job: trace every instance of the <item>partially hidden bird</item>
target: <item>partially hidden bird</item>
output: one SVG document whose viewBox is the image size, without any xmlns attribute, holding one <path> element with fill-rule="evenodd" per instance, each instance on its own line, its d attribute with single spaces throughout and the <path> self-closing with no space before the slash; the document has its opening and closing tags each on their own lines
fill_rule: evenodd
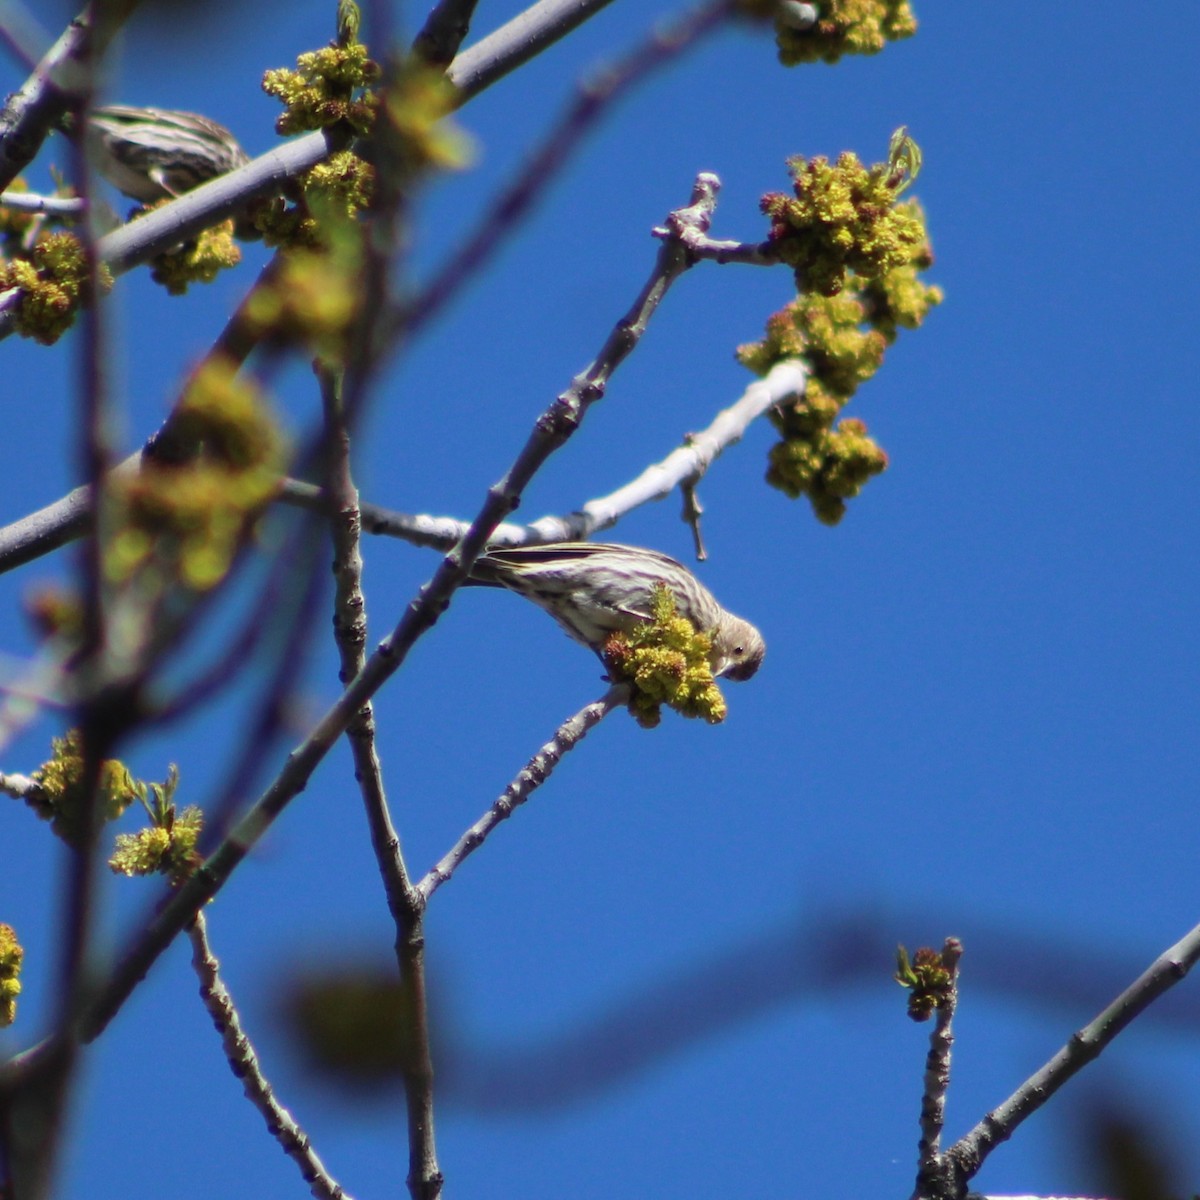
<svg viewBox="0 0 1200 1200">
<path fill-rule="evenodd" d="M 570 636 L 603 657 L 604 644 L 612 632 L 627 631 L 652 620 L 655 585 L 664 585 L 675 599 L 676 611 L 713 640 L 709 661 L 714 676 L 740 681 L 750 678 L 762 665 L 766 643 L 754 625 L 724 609 L 710 591 L 683 564 L 657 551 L 613 543 L 568 542 L 507 549 L 492 549 L 478 557 L 467 583 L 504 588 L 522 595 L 549 613 Z"/>
</svg>

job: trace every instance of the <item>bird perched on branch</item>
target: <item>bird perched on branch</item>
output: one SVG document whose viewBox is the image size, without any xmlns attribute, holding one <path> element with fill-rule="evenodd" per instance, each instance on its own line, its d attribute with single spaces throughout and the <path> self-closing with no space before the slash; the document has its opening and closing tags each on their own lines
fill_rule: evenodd
<svg viewBox="0 0 1200 1200">
<path fill-rule="evenodd" d="M 626 632 L 652 620 L 655 585 L 665 586 L 675 600 L 677 613 L 691 621 L 697 631 L 712 636 L 710 660 L 713 676 L 739 680 L 749 679 L 761 666 L 766 646 L 755 626 L 723 609 L 711 592 L 681 563 L 657 551 L 617 544 L 579 542 L 487 551 L 476 562 L 467 583 L 506 588 L 528 598 L 551 615 L 570 636 L 603 656 L 605 642 L 613 632 Z"/>
<path fill-rule="evenodd" d="M 144 107 L 113 105 L 94 108 L 89 114 L 86 137 L 99 172 L 124 194 L 145 204 L 178 195 L 250 161 L 231 131 L 203 115 L 183 111 Z"/>
</svg>

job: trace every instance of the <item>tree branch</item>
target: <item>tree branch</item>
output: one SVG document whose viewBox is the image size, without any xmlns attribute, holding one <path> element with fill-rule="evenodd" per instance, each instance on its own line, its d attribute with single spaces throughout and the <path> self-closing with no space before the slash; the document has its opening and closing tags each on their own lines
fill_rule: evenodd
<svg viewBox="0 0 1200 1200">
<path fill-rule="evenodd" d="M 438 0 L 430 12 L 422 28 L 414 40 L 412 48 L 415 54 L 432 65 L 448 66 L 457 54 L 462 42 L 469 33 L 470 25 L 478 0 Z"/>
<path fill-rule="evenodd" d="M 583 539 L 617 524 L 623 516 L 644 504 L 667 497 L 675 487 L 701 479 L 718 456 L 741 439 L 752 422 L 791 397 L 803 395 L 809 368 L 801 359 L 778 363 L 765 378 L 752 382 L 734 404 L 718 413 L 708 428 L 690 436 L 663 460 L 647 467 L 634 480 L 564 516 L 548 515 L 525 526 L 506 522 L 497 525 L 488 544 L 496 546 L 534 545 Z M 416 545 L 449 550 L 469 529 L 467 522 L 451 517 L 404 513 L 368 504 L 359 504 L 363 532 L 398 538 Z M 325 512 L 329 503 L 326 493 L 313 484 L 288 479 L 279 493 L 283 503 Z M 7 568 L 6 535 L 13 526 L 0 531 L 0 572 Z"/>
<path fill-rule="evenodd" d="M 236 213 L 251 199 L 274 193 L 286 181 L 316 165 L 341 145 L 341 138 L 323 131 L 304 135 L 271 150 L 239 168 L 187 192 L 162 207 L 137 218 L 99 239 L 99 257 L 117 276 Z M 12 333 L 12 311 L 20 295 L 16 288 L 0 295 L 0 339 Z"/>
<path fill-rule="evenodd" d="M 80 197 L 69 197 L 47 196 L 18 191 L 7 191 L 0 194 L 0 206 L 16 211 L 34 214 L 45 214 L 53 216 L 78 216 L 86 210 L 86 202 Z"/>
<path fill-rule="evenodd" d="M 384 789 L 372 704 L 367 700 L 348 724 L 346 731 L 376 859 L 396 933 L 395 948 L 404 1000 L 403 1010 L 409 1023 L 404 1079 L 409 1143 L 409 1190 L 415 1200 L 437 1200 L 443 1181 L 436 1154 L 433 1103 L 433 1067 L 429 1036 L 424 963 L 423 899 L 410 881 Z M 321 387 L 328 446 L 327 493 L 334 558 L 335 599 L 333 627 L 341 664 L 340 679 L 346 685 L 364 669 L 367 626 L 362 580 L 358 495 L 350 467 L 350 432 L 343 406 L 343 371 L 318 364 L 316 370 Z"/>
<path fill-rule="evenodd" d="M 920 1137 L 916 1196 L 924 1195 L 923 1184 L 927 1179 L 936 1178 L 941 1164 L 941 1138 L 944 1127 L 946 1098 L 950 1081 L 951 1052 L 954 1040 L 953 1023 L 957 1002 L 957 984 L 958 964 L 963 950 L 958 939 L 947 938 L 941 956 L 942 965 L 948 970 L 950 977 L 945 993 L 935 1009 L 935 1025 L 930 1037 L 930 1046 L 927 1054 L 920 1119 Z"/>
<path fill-rule="evenodd" d="M 321 1200 L 350 1200 L 339 1184 L 333 1179 L 312 1147 L 307 1134 L 275 1096 L 273 1088 L 262 1072 L 256 1052 L 244 1030 L 235 1005 L 220 976 L 220 964 L 213 954 L 207 936 L 206 919 L 199 912 L 187 931 L 192 947 L 192 964 L 200 983 L 200 994 L 206 1009 L 221 1037 L 226 1057 L 234 1076 L 241 1081 L 246 1096 L 263 1117 L 269 1131 L 289 1158 L 296 1163 L 305 1182 L 310 1185 L 312 1195 Z"/>
<path fill-rule="evenodd" d="M 505 820 L 547 780 L 564 755 L 575 748 L 586 735 L 614 709 L 628 702 L 630 689 L 626 683 L 611 686 L 603 697 L 587 705 L 561 725 L 550 740 L 533 756 L 484 815 L 469 828 L 416 886 L 425 902 L 443 884 L 447 882 L 467 857 L 480 847 L 495 828 Z"/>
<path fill-rule="evenodd" d="M 577 95 L 533 156 L 486 209 L 480 224 L 413 300 L 401 308 L 393 323 L 392 336 L 407 335 L 426 325 L 495 252 L 538 197 L 544 194 L 549 181 L 560 170 L 585 134 L 608 109 L 630 89 L 715 30 L 729 17 L 736 0 L 712 0 L 655 32 L 621 60 L 579 86 Z M 546 9 L 563 10 L 580 7 L 577 3 L 567 5 L 561 0 L 547 0 Z M 707 233 L 707 224 L 697 232 Z"/>
<path fill-rule="evenodd" d="M 1122 1030 L 1160 996 L 1184 978 L 1200 956 L 1200 925 L 1155 960 L 1153 964 L 1090 1023 L 1073 1035 L 1069 1042 L 1044 1066 L 997 1108 L 988 1114 L 947 1152 L 946 1157 L 957 1184 L 962 1186 L 976 1174 L 990 1153 L 1002 1142 L 1010 1138 L 1020 1124 L 1040 1108 L 1073 1076 L 1102 1052 Z"/>
<path fill-rule="evenodd" d="M 462 93 L 464 102 L 565 36 L 609 4 L 613 0 L 539 0 L 526 10 L 458 55 L 448 69 L 447 75 Z"/>
<path fill-rule="evenodd" d="M 46 137 L 84 91 L 93 63 L 102 53 L 123 22 L 137 6 L 139 0 L 106 0 L 103 10 L 104 23 L 97 26 L 93 4 L 87 4 L 45 55 L 21 88 L 9 97 L 0 116 L 0 191 L 6 189 L 12 181 L 36 156 Z"/>
</svg>

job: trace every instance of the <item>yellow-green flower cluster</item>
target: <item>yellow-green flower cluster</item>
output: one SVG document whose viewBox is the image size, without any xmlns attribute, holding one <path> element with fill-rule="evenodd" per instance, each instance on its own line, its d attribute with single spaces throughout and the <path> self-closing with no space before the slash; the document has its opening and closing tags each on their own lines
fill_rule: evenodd
<svg viewBox="0 0 1200 1200">
<path fill-rule="evenodd" d="M 866 305 L 858 291 L 846 291 L 832 297 L 809 293 L 802 294 L 768 318 L 763 341 L 740 346 L 737 353 L 740 362 L 761 377 L 777 363 L 789 358 L 804 357 L 809 367 L 810 377 L 823 391 L 844 401 L 851 397 L 859 385 L 875 373 L 883 361 L 887 340 L 882 332 L 869 327 Z"/>
<path fill-rule="evenodd" d="M 738 360 L 761 377 L 782 360 L 803 357 L 810 370 L 804 395 L 772 411 L 770 417 L 784 439 L 770 450 L 767 481 L 794 499 L 806 494 L 819 520 L 835 525 L 845 513 L 847 500 L 858 494 L 868 479 L 886 469 L 887 458 L 860 420 L 837 421 L 842 409 L 860 385 L 877 371 L 900 328 L 917 328 L 943 295 L 918 277 L 933 261 L 923 213 L 917 201 L 894 202 L 920 166 L 920 150 L 901 128 L 893 137 L 888 162 L 865 169 L 852 154 L 843 154 L 834 168 L 825 159 L 793 160 L 797 200 L 779 195 L 764 197 L 763 206 L 773 217 L 772 240 L 782 257 L 796 268 L 799 296 L 768 319 L 764 340 L 739 347 Z"/>
<path fill-rule="evenodd" d="M 152 278 L 167 288 L 170 294 L 184 294 L 190 283 L 211 283 L 220 270 L 235 266 L 241 261 L 241 252 L 234 240 L 235 221 L 230 219 L 199 233 L 187 242 L 157 256 L 152 263 Z"/>
<path fill-rule="evenodd" d="M 151 823 L 139 832 L 117 835 L 115 851 L 109 861 L 110 870 L 126 876 L 164 874 L 178 882 L 192 873 L 201 860 L 196 848 L 203 825 L 203 813 L 194 805 L 177 812 L 173 798 L 179 779 L 177 769 L 172 765 L 163 784 L 151 783 L 149 787 L 153 797 L 151 801 L 144 793 L 141 798 Z"/>
<path fill-rule="evenodd" d="M 18 940 L 14 929 L 8 924 L 0 923 L 0 1028 L 12 1025 L 15 1019 L 17 998 L 23 989 L 19 978 L 24 954 L 24 950 Z"/>
<path fill-rule="evenodd" d="M 942 954 L 928 947 L 918 949 L 911 959 L 902 944 L 897 951 L 897 970 L 894 978 L 899 985 L 909 991 L 908 1014 L 916 1022 L 927 1020 L 938 1007 L 945 1003 L 951 993 L 954 977 Z"/>
<path fill-rule="evenodd" d="M 940 288 L 926 284 L 919 275 L 933 265 L 932 249 L 927 237 L 913 252 L 910 261 L 862 284 L 861 292 L 870 324 L 885 336 L 889 344 L 895 340 L 899 328 L 915 329 L 921 325 L 929 311 L 943 300 L 943 293 Z M 912 212 L 924 228 L 925 218 L 919 203 L 914 199 L 899 206 Z"/>
<path fill-rule="evenodd" d="M 862 420 L 848 419 L 835 426 L 840 412 L 859 385 L 879 368 L 888 341 L 882 332 L 866 327 L 865 304 L 858 293 L 847 291 L 833 297 L 803 295 L 769 318 L 764 341 L 739 348 L 739 359 L 754 372 L 764 375 L 777 361 L 804 356 L 811 369 L 804 395 L 771 411 L 770 418 L 783 437 L 770 451 L 767 481 L 793 499 L 806 494 L 819 521 L 835 525 L 845 513 L 846 501 L 858 494 L 868 479 L 886 469 L 887 456 L 869 436 Z"/>
<path fill-rule="evenodd" d="M 792 498 L 807 495 L 817 518 L 828 526 L 838 523 L 846 511 L 846 500 L 857 496 L 869 478 L 885 471 L 888 462 L 886 453 L 868 436 L 865 422 L 849 417 L 834 428 L 822 428 L 813 437 L 783 439 L 769 451 L 768 482 Z"/>
<path fill-rule="evenodd" d="M 16 258 L 0 263 L 0 292 L 14 287 L 23 290 L 14 310 L 14 327 L 18 333 L 47 345 L 53 344 L 72 324 L 75 312 L 90 290 L 87 257 L 77 237 L 67 232 L 53 232 L 42 235 L 25 258 Z M 99 272 L 101 286 L 106 290 L 111 286 L 111 276 L 106 266 L 101 265 Z"/>
<path fill-rule="evenodd" d="M 876 278 L 898 267 L 910 264 L 928 240 L 920 208 L 895 202 L 911 176 L 891 162 L 866 167 L 852 151 L 846 151 L 832 164 L 825 156 L 792 158 L 788 164 L 793 180 L 793 195 L 769 193 L 759 202 L 763 212 L 772 219 L 768 239 L 772 250 L 795 270 L 798 290 L 832 296 L 842 290 L 851 271 L 864 279 Z"/>
<path fill-rule="evenodd" d="M 382 130 L 384 153 L 403 179 L 410 179 L 427 171 L 460 169 L 470 160 L 471 140 L 457 125 L 446 119 L 459 103 L 458 91 L 441 70 L 412 56 L 398 70 L 387 91 L 384 101 L 386 124 Z"/>
<path fill-rule="evenodd" d="M 139 572 L 157 589 L 178 582 L 195 591 L 209 590 L 223 579 L 254 520 L 278 489 L 284 457 L 283 438 L 256 386 L 238 377 L 234 364 L 220 357 L 210 360 L 193 377 L 172 422 L 181 444 L 197 447 L 197 452 L 183 463 L 145 460 L 138 471 L 115 476 L 109 491 L 113 530 L 105 555 L 105 572 L 112 583 L 127 584 Z"/>
<path fill-rule="evenodd" d="M 806 28 L 797 28 L 780 9 L 784 6 L 776 4 L 776 38 L 780 62 L 787 66 L 819 61 L 834 63 L 844 54 L 874 54 L 880 52 L 887 42 L 913 36 L 918 24 L 907 0 L 820 0 L 815 6 L 819 14 L 816 22 Z"/>
<path fill-rule="evenodd" d="M 336 44 L 299 55 L 296 69 L 279 68 L 265 72 L 262 85 L 264 91 L 282 101 L 287 109 L 276 121 L 277 132 L 286 136 L 344 123 L 360 135 L 371 129 L 378 103 L 377 98 L 368 90 L 380 77 L 379 65 L 369 58 L 365 45 L 354 40 L 346 45 Z"/>
<path fill-rule="evenodd" d="M 85 827 L 84 806 L 88 799 L 84 784 L 84 764 L 82 738 L 79 730 L 71 729 L 62 738 L 52 738 L 52 757 L 31 775 L 38 788 L 30 790 L 26 801 L 42 819 L 50 821 L 53 832 L 68 844 L 80 848 Z M 107 822 L 118 818 L 139 795 L 139 784 L 119 760 L 104 760 L 100 767 L 97 796 L 101 819 Z"/>
<path fill-rule="evenodd" d="M 83 607 L 78 596 L 75 592 L 53 584 L 45 583 L 34 587 L 24 597 L 23 606 L 25 614 L 39 636 L 45 639 L 61 639 L 66 642 L 77 642 L 83 634 L 84 615 Z"/>
<path fill-rule="evenodd" d="M 275 279 L 255 292 L 247 306 L 247 320 L 262 340 L 305 346 L 316 356 L 335 364 L 341 361 L 345 352 L 345 341 L 361 303 L 358 269 L 359 258 L 357 239 L 343 248 L 327 251 L 299 249 L 288 252 Z"/>
<path fill-rule="evenodd" d="M 665 704 L 687 717 L 702 717 L 710 723 L 719 723 L 726 717 L 726 705 L 713 677 L 709 659 L 713 644 L 708 634 L 697 630 L 691 622 L 678 614 L 674 597 L 668 588 L 658 584 L 653 593 L 653 620 L 629 631 L 611 634 L 605 643 L 604 658 L 614 680 L 632 684 L 633 690 L 629 705 L 631 712 L 643 727 L 652 728 L 661 721 L 661 706 Z"/>
<path fill-rule="evenodd" d="M 290 206 L 281 196 L 258 204 L 252 208 L 253 224 L 269 246 L 324 247 L 337 235 L 330 225 L 351 220 L 370 202 L 374 185 L 374 167 L 349 150 L 336 153 L 307 172 L 301 181 L 298 201 Z"/>
</svg>

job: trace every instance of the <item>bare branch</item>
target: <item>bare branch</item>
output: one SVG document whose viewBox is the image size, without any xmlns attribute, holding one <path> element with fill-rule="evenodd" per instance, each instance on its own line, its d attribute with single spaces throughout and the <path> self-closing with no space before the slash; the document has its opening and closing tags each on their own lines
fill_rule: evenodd
<svg viewBox="0 0 1200 1200">
<path fill-rule="evenodd" d="M 78 216 L 86 210 L 86 203 L 81 197 L 67 197 L 47 196 L 17 191 L 7 191 L 0 194 L 0 206 L 16 211 L 34 214 L 45 214 L 53 216 Z"/>
<path fill-rule="evenodd" d="M 235 1005 L 220 976 L 220 964 L 213 954 L 207 936 L 206 920 L 203 913 L 198 913 L 187 934 L 192 945 L 192 964 L 200 982 L 200 995 L 216 1029 L 221 1035 L 226 1057 L 234 1076 L 241 1080 L 245 1094 L 262 1115 L 269 1131 L 284 1151 L 297 1165 L 312 1194 L 320 1200 L 351 1200 L 342 1188 L 329 1174 L 317 1153 L 312 1149 L 308 1136 L 277 1098 L 271 1085 L 262 1072 L 257 1055 L 243 1028 Z"/>
<path fill-rule="evenodd" d="M 98 244 L 99 256 L 114 274 L 121 274 L 241 210 L 248 201 L 275 192 L 287 180 L 315 166 L 340 145 L 340 140 L 330 133 L 309 133 L 263 154 L 239 168 L 187 192 L 175 200 L 132 221 L 100 239 Z M 17 288 L 0 294 L 0 339 L 12 333 L 12 311 L 20 295 Z"/>
<path fill-rule="evenodd" d="M 664 498 L 687 479 L 700 479 L 724 450 L 740 441 L 749 425 L 774 406 L 803 393 L 808 369 L 800 359 L 777 364 L 764 379 L 752 382 L 734 404 L 720 412 L 705 430 L 689 436 L 683 445 L 614 492 L 587 502 L 579 510 L 563 516 L 547 516 L 527 525 L 499 522 L 489 542 L 497 546 L 531 545 L 583 539 L 612 526 L 636 507 Z M 16 568 L 70 542 L 82 531 L 91 494 L 88 488 L 77 488 L 64 498 L 0 529 L 0 573 Z M 465 534 L 469 524 L 457 518 L 404 513 L 360 502 L 361 528 L 367 533 L 398 538 L 416 545 L 448 550 Z M 291 479 L 284 481 L 279 498 L 284 503 L 314 511 L 328 512 L 327 494 L 314 484 Z M 140 451 L 117 469 L 137 469 Z"/>
<path fill-rule="evenodd" d="M 694 550 L 697 561 L 703 562 L 707 560 L 707 552 L 704 545 L 701 527 L 701 520 L 704 508 L 697 494 L 699 477 L 690 477 L 680 484 L 683 501 L 681 518 L 689 527 L 693 533 Z"/>
<path fill-rule="evenodd" d="M 438 0 L 430 12 L 422 28 L 414 40 L 412 48 L 414 53 L 431 65 L 446 66 L 453 61 L 463 41 L 469 33 L 470 25 L 478 0 Z"/>
<path fill-rule="evenodd" d="M 664 498 L 687 480 L 699 481 L 724 450 L 740 441 L 749 425 L 772 408 L 805 391 L 808 369 L 803 361 L 796 359 L 776 364 L 765 378 L 752 382 L 734 404 L 718 413 L 707 429 L 689 436 L 685 442 L 659 463 L 647 467 L 638 477 L 608 495 L 588 501 L 579 511 L 564 518 L 543 518 L 530 526 L 543 541 L 575 540 L 615 525 L 625 514 L 646 503 Z"/>
<path fill-rule="evenodd" d="M 961 943 L 956 938 L 947 938 L 941 956 L 941 963 L 950 976 L 944 995 L 935 1009 L 935 1025 L 930 1037 L 930 1046 L 927 1054 L 920 1120 L 921 1132 L 916 1195 L 923 1195 L 922 1182 L 928 1177 L 936 1177 L 941 1163 L 940 1143 L 945 1121 L 945 1107 L 950 1078 L 950 1061 L 954 1038 L 952 1028 L 957 1002 L 957 973 L 962 951 Z"/>
<path fill-rule="evenodd" d="M 91 63 L 100 56 L 122 23 L 137 6 L 138 0 L 110 0 L 103 6 L 103 21 L 97 25 L 93 4 L 86 5 L 46 54 L 20 89 L 9 97 L 0 116 L 0 191 L 6 189 L 12 181 L 36 156 L 43 142 L 59 120 L 85 91 Z"/>
<path fill-rule="evenodd" d="M 613 0 L 539 0 L 526 10 L 457 56 L 447 72 L 448 76 L 468 99 L 515 69 L 570 32 L 608 5 Z"/>
<path fill-rule="evenodd" d="M 396 932 L 395 947 L 410 1034 L 404 1076 L 409 1145 L 409 1188 L 414 1200 L 436 1200 L 444 1181 L 437 1160 L 434 1129 L 433 1077 L 424 964 L 423 898 L 410 881 L 386 797 L 377 747 L 373 707 L 368 699 L 345 728 L 376 859 Z M 329 515 L 334 554 L 335 603 L 333 627 L 341 664 L 340 678 L 344 685 L 364 670 L 367 627 L 363 590 L 358 495 L 350 467 L 350 432 L 342 396 L 343 372 L 318 363 L 316 370 L 320 382 L 327 434 Z"/>
<path fill-rule="evenodd" d="M 732 240 L 716 240 L 708 238 L 704 232 L 686 228 L 678 230 L 671 228 L 657 227 L 652 230 L 652 235 L 659 238 L 678 237 L 696 259 L 716 261 L 720 265 L 732 263 L 767 267 L 779 265 L 781 260 L 769 242 L 755 243 L 745 243 Z"/>
<path fill-rule="evenodd" d="M 1021 1123 L 1045 1104 L 1071 1077 L 1100 1054 L 1122 1030 L 1160 996 L 1184 978 L 1200 956 L 1200 925 L 1155 960 L 1153 964 L 1090 1023 L 1076 1033 L 1062 1049 L 1000 1106 L 988 1114 L 947 1152 L 957 1181 L 962 1184 L 973 1177 L 995 1147 L 1010 1137 Z"/>
<path fill-rule="evenodd" d="M 778 363 L 765 378 L 752 382 L 734 404 L 720 412 L 705 430 L 688 436 L 684 443 L 661 461 L 646 468 L 634 480 L 564 516 L 546 516 L 528 525 L 499 523 L 488 542 L 494 546 L 534 545 L 583 539 L 617 524 L 622 517 L 644 504 L 664 498 L 688 480 L 699 481 L 724 450 L 740 441 L 749 425 L 773 407 L 804 392 L 808 369 L 801 359 Z M 455 518 L 421 514 L 407 514 L 367 504 L 361 504 L 363 532 L 399 538 L 413 544 L 442 549 L 450 549 L 467 532 L 467 523 Z M 324 511 L 328 503 L 319 487 L 290 479 L 284 483 L 280 498 L 287 504 Z M 0 570 L 5 569 L 5 536 L 8 530 L 0 530 Z"/>
<path fill-rule="evenodd" d="M 713 0 L 658 30 L 620 61 L 580 86 L 576 97 L 539 148 L 496 199 L 489 203 L 478 227 L 412 301 L 403 307 L 394 322 L 393 337 L 423 328 L 495 252 L 546 188 L 588 131 L 609 108 L 632 87 L 671 62 L 716 29 L 729 17 L 735 0 Z M 547 9 L 567 10 L 561 0 L 547 0 Z M 707 233 L 707 222 L 698 232 Z M 587 7 L 572 3 L 571 8 Z"/>
<path fill-rule="evenodd" d="M 0 773 L 0 791 L 16 799 L 36 800 L 42 796 L 43 792 L 42 785 L 30 777 L 20 774 L 8 774 Z"/>
<path fill-rule="evenodd" d="M 630 689 L 626 683 L 609 688 L 603 697 L 587 705 L 561 725 L 550 740 L 532 757 L 485 814 L 464 833 L 452 848 L 418 883 L 417 889 L 425 901 L 443 884 L 447 882 L 466 858 L 482 845 L 492 831 L 546 781 L 564 755 L 576 747 L 584 736 L 613 710 L 628 702 Z"/>
</svg>

